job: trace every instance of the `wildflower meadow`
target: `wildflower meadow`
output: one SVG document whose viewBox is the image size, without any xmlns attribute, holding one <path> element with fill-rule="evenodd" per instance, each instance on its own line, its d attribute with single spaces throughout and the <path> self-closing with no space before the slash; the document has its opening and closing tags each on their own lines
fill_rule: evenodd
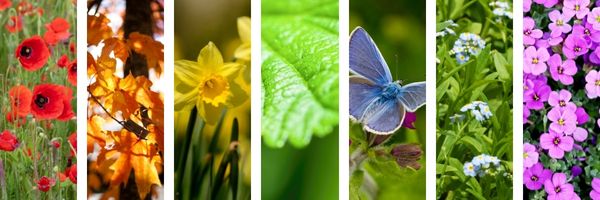
<svg viewBox="0 0 600 200">
<path fill-rule="evenodd" d="M 512 106 L 512 6 L 510 1 L 468 0 L 437 0 L 437 31 L 436 35 L 437 49 L 437 75 L 436 87 L 437 114 L 436 135 L 437 140 L 436 177 L 436 199 L 509 199 L 512 195 Z"/>
<path fill-rule="evenodd" d="M 0 102 L 4 105 L 0 109 L 2 120 L 0 120 L 0 199 L 74 199 L 76 195 L 77 173 L 75 107 L 75 94 L 77 65 L 76 61 L 75 6 L 71 1 L 50 1 L 0 1 L 0 82 Z"/>
<path fill-rule="evenodd" d="M 524 1 L 523 35 L 524 56 L 523 77 L 523 103 L 524 107 L 523 118 L 524 137 L 523 152 L 523 170 L 524 198 L 543 199 L 600 199 L 600 173 L 598 169 L 600 162 L 598 155 L 600 149 L 597 145 L 597 134 L 600 130 L 600 120 L 597 121 L 600 105 L 597 99 L 600 95 L 600 74 L 597 67 L 600 63 L 600 48 L 597 48 L 600 43 L 600 2 L 585 0 L 567 0 L 565 1 Z"/>
</svg>

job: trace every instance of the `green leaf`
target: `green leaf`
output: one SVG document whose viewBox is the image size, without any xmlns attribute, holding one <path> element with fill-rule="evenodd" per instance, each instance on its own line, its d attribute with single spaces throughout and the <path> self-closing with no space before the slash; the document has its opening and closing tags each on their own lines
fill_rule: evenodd
<svg viewBox="0 0 600 200">
<path fill-rule="evenodd" d="M 264 0 L 262 4 L 262 88 L 263 92 L 262 107 L 262 134 L 265 144 L 271 147 L 282 147 L 288 140 L 293 146 L 304 147 L 309 143 L 313 134 L 320 136 L 324 136 L 330 133 L 338 123 L 338 60 L 339 56 L 338 47 L 338 1 L 306 0 Z"/>
</svg>

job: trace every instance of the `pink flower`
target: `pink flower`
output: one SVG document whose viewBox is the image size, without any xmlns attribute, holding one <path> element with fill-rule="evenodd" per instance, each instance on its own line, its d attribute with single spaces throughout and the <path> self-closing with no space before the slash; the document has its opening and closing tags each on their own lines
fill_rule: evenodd
<svg viewBox="0 0 600 200">
<path fill-rule="evenodd" d="M 563 62 L 562 61 L 561 56 L 558 54 L 553 54 L 548 61 L 549 69 L 552 79 L 556 81 L 559 81 L 565 85 L 571 85 L 573 82 L 573 78 L 572 76 L 576 74 L 577 70 L 577 68 L 574 60 L 568 59 Z"/>
<path fill-rule="evenodd" d="M 539 29 L 535 29 L 535 21 L 530 17 L 524 17 L 523 22 L 523 35 L 524 33 L 523 39 L 523 43 L 526 45 L 534 45 L 537 39 L 539 39 L 543 36 L 543 32 Z"/>
<path fill-rule="evenodd" d="M 551 35 L 554 37 L 561 35 L 562 33 L 566 33 L 565 34 L 570 32 L 572 28 L 570 24 L 568 23 L 571 19 L 571 17 L 565 15 L 560 13 L 560 11 L 556 10 L 554 10 L 548 14 L 549 18 L 553 22 L 548 25 L 548 27 L 551 31 Z"/>
<path fill-rule="evenodd" d="M 577 127 L 573 133 L 573 139 L 578 142 L 583 142 L 586 138 L 587 140 L 588 133 L 586 129 L 579 127 Z"/>
<path fill-rule="evenodd" d="M 600 30 L 600 8 L 596 7 L 598 8 L 591 9 L 593 10 L 587 15 L 587 23 L 589 23 L 593 25 L 593 29 L 598 30 Z"/>
<path fill-rule="evenodd" d="M 587 93 L 588 98 L 593 99 L 600 96 L 600 74 L 599 72 L 595 70 L 591 70 L 586 76 L 585 78 L 586 82 L 587 82 L 585 86 L 586 90 L 586 95 Z"/>
<path fill-rule="evenodd" d="M 559 107 L 555 107 L 550 110 L 547 115 L 548 119 L 553 122 L 550 125 L 549 129 L 558 133 L 571 134 L 576 128 L 577 121 L 577 117 L 575 114 L 575 110 L 563 109 Z"/>
<path fill-rule="evenodd" d="M 575 16 L 579 19 L 583 19 L 589 12 L 590 11 L 588 7 L 587 7 L 591 1 L 587 0 L 565 0 L 563 3 L 563 9 L 562 9 L 564 14 L 571 17 Z"/>
<path fill-rule="evenodd" d="M 564 55 L 568 58 L 570 59 L 574 59 L 578 57 L 587 53 L 589 49 L 588 46 L 587 41 L 582 37 L 579 35 L 574 34 L 570 34 L 564 41 L 562 50 Z"/>
<path fill-rule="evenodd" d="M 570 102 L 572 95 L 568 90 L 563 89 L 559 91 L 558 92 L 554 91 L 551 92 L 549 96 L 548 102 L 551 106 L 556 107 L 557 107 L 574 111 L 576 111 L 577 107 L 573 102 Z"/>
<path fill-rule="evenodd" d="M 524 143 L 523 146 L 524 150 L 523 157 L 523 165 L 525 168 L 529 168 L 533 166 L 534 164 L 538 163 L 539 154 L 538 153 L 535 146 L 528 143 Z"/>
<path fill-rule="evenodd" d="M 530 74 L 537 75 L 541 74 L 546 71 L 547 67 L 546 62 L 550 58 L 549 54 L 547 50 L 542 48 L 538 49 L 532 46 L 530 46 L 525 50 L 524 55 L 524 66 L 523 70 L 525 74 L 526 73 Z"/>
<path fill-rule="evenodd" d="M 540 4 L 545 6 L 543 7 L 550 8 L 554 6 L 554 5 L 558 4 L 558 1 L 560 0 L 533 0 L 535 3 Z"/>
<path fill-rule="evenodd" d="M 548 194 L 547 199 L 550 200 L 564 200 L 569 199 L 569 200 L 578 198 L 576 194 L 574 193 L 574 189 L 572 185 L 568 183 L 567 184 L 566 175 L 563 173 L 556 173 L 552 176 L 551 180 L 549 179 L 545 181 L 544 186 L 546 193 Z"/>
<path fill-rule="evenodd" d="M 541 148 L 547 150 L 550 157 L 557 159 L 561 159 L 564 157 L 564 153 L 572 150 L 574 142 L 570 136 L 564 136 L 563 134 L 554 132 L 555 131 L 550 130 L 549 133 L 545 133 L 540 136 L 540 144 Z"/>
<path fill-rule="evenodd" d="M 590 193 L 590 198 L 593 200 L 600 200 L 600 179 L 598 178 L 593 178 L 592 183 L 591 181 L 592 191 Z"/>
</svg>

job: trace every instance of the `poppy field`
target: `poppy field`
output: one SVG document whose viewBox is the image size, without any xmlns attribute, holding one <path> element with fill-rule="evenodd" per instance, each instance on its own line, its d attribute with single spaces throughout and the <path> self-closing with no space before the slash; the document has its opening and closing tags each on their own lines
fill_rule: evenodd
<svg viewBox="0 0 600 200">
<path fill-rule="evenodd" d="M 76 195 L 77 176 L 75 107 L 76 97 L 76 75 L 77 69 L 75 45 L 76 41 L 75 18 L 76 12 L 75 5 L 70 1 L 50 1 L 39 2 L 17 1 L 0 1 L 0 56 L 0 102 L 4 105 L 0 109 L 1 118 L 0 127 L 0 199 L 73 199 Z"/>
<path fill-rule="evenodd" d="M 87 20 L 87 80 L 87 127 L 88 197 L 105 199 L 109 198 L 124 199 L 161 199 L 164 169 L 163 157 L 164 153 L 164 102 L 163 91 L 167 88 L 161 87 L 163 78 L 163 45 L 161 41 L 162 35 L 162 5 L 160 1 L 152 2 L 115 1 L 107 3 L 89 4 Z M 128 13 L 123 16 L 114 13 Z"/>
<path fill-rule="evenodd" d="M 586 0 L 561 1 L 542 1 L 524 2 L 523 31 L 524 35 L 523 100 L 524 109 L 523 116 L 524 139 L 523 150 L 523 184 L 524 198 L 546 199 L 600 199 L 600 173 L 598 169 L 600 162 L 598 155 L 600 150 L 597 144 L 597 134 L 600 130 L 600 120 L 597 121 L 600 105 L 597 100 L 600 94 L 600 75 L 597 68 L 600 64 L 598 43 L 600 45 L 600 2 Z"/>
<path fill-rule="evenodd" d="M 512 114 L 513 100 L 512 85 L 512 6 L 510 1 L 437 0 L 437 27 L 436 34 L 437 54 L 436 59 L 437 67 L 436 98 L 437 104 L 436 145 L 436 182 L 436 199 L 503 199 L 510 198 L 512 193 L 512 143 L 513 137 Z"/>
</svg>

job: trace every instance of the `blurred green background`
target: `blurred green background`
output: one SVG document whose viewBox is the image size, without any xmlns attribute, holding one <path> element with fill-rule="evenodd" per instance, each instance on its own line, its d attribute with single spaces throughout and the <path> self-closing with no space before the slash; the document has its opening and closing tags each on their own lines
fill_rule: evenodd
<svg viewBox="0 0 600 200">
<path fill-rule="evenodd" d="M 350 27 L 350 32 L 358 26 L 362 26 L 374 40 L 385 59 L 395 80 L 402 80 L 405 84 L 420 81 L 425 81 L 426 61 L 425 46 L 426 42 L 425 27 L 426 20 L 425 5 L 426 1 L 402 0 L 350 0 Z M 414 173 L 401 177 L 379 174 L 366 164 L 365 168 L 373 177 L 379 186 L 379 199 L 425 199 L 426 192 L 425 177 L 425 157 L 423 156 L 420 161 L 422 168 Z M 424 156 L 426 147 L 425 142 L 425 106 L 417 111 L 416 130 L 411 130 L 403 128 L 390 139 L 396 143 L 417 143 L 421 144 Z M 353 124 L 350 131 L 362 131 L 359 125 Z"/>
</svg>

